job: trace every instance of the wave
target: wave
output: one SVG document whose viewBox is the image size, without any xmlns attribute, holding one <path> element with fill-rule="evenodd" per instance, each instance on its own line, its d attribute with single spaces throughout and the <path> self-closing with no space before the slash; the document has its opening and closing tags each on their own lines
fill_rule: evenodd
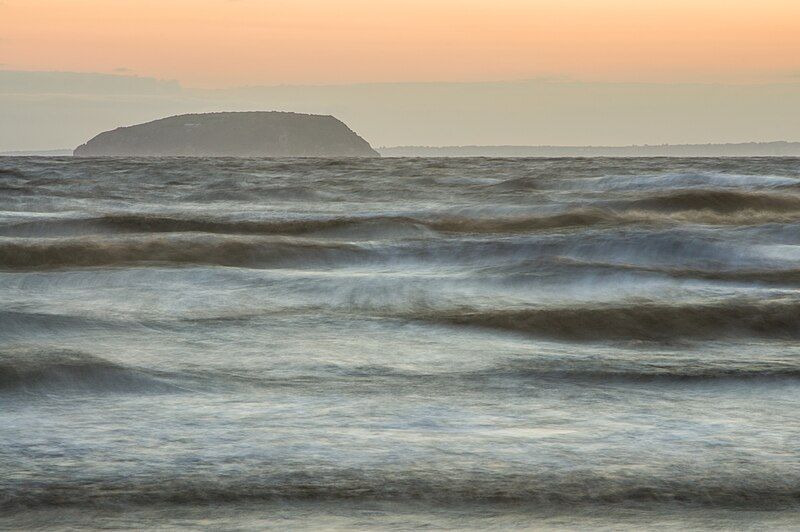
<svg viewBox="0 0 800 532">
<path fill-rule="evenodd" d="M 363 255 L 366 250 L 354 244 L 293 239 L 288 237 L 268 238 L 196 235 L 178 237 L 174 236 L 113 239 L 81 238 L 53 240 L 15 240 L 0 242 L 0 268 L 13 269 L 49 269 L 83 267 L 118 266 L 137 264 L 205 264 L 225 266 L 278 266 L 284 264 L 322 263 L 339 259 L 354 259 Z"/>
<path fill-rule="evenodd" d="M 24 195 L 30 192 L 24 187 L 11 185 L 9 184 L 4 184 L 0 183 L 0 190 L 3 194 L 14 195 Z"/>
<path fill-rule="evenodd" d="M 509 282 L 529 282 L 532 277 L 550 277 L 557 276 L 563 278 L 572 277 L 576 279 L 584 278 L 589 275 L 595 276 L 602 275 L 614 276 L 622 273 L 649 274 L 680 279 L 694 279 L 712 281 L 755 283 L 766 285 L 794 286 L 800 284 L 800 268 L 772 266 L 773 267 L 752 267 L 738 264 L 736 269 L 716 263 L 710 268 L 696 267 L 687 267 L 675 265 L 637 264 L 622 262 L 611 262 L 599 260 L 583 260 L 576 258 L 556 255 L 510 262 L 504 265 L 483 267 L 477 271 L 483 276 L 497 277 Z"/>
<path fill-rule="evenodd" d="M 160 376 L 150 372 L 113 363 L 102 358 L 82 352 L 59 350 L 24 349 L 0 350 L 0 392 L 51 393 L 76 392 L 86 393 L 119 392 L 137 393 L 148 392 L 173 392 L 179 389 Z"/>
<path fill-rule="evenodd" d="M 469 379 L 482 379 L 499 377 L 529 380 L 550 380 L 595 383 L 620 383 L 663 384 L 791 380 L 800 379 L 800 366 L 787 363 L 752 362 L 743 364 L 739 361 L 731 360 L 674 361 L 658 363 L 654 362 L 605 359 L 601 362 L 592 360 L 579 361 L 563 359 L 557 360 L 517 360 L 466 374 Z"/>
<path fill-rule="evenodd" d="M 606 266 L 618 270 L 633 270 L 641 272 L 657 273 L 676 278 L 682 278 L 753 283 L 759 283 L 771 285 L 795 285 L 800 284 L 800 268 L 789 268 L 785 269 L 779 268 L 762 269 L 756 268 L 744 268 L 736 270 L 715 270 L 695 268 L 677 268 L 616 264 Z"/>
<path fill-rule="evenodd" d="M 300 386 L 307 384 L 318 388 L 326 385 L 325 380 L 330 380 L 330 386 L 354 388 L 363 385 L 393 389 L 400 385 L 405 389 L 429 387 L 439 390 L 458 388 L 491 387 L 493 382 L 502 385 L 503 380 L 522 380 L 535 384 L 539 381 L 557 381 L 599 384 L 608 383 L 635 384 L 706 383 L 747 381 L 794 381 L 800 378 L 800 365 L 786 361 L 744 361 L 732 359 L 705 358 L 692 360 L 678 360 L 673 356 L 666 359 L 640 357 L 635 360 L 605 357 L 601 360 L 561 358 L 527 358 L 513 359 L 483 368 L 429 373 L 407 371 L 388 366 L 376 365 L 342 368 L 330 375 L 331 367 L 321 368 L 327 375 L 306 376 L 295 378 L 261 380 L 268 385 Z M 247 383 L 258 384 L 261 379 L 251 375 Z M 350 379 L 345 383 L 341 378 Z"/>
<path fill-rule="evenodd" d="M 210 186 L 202 191 L 188 194 L 182 197 L 183 200 L 197 202 L 222 201 L 251 202 L 255 196 L 262 200 L 285 202 L 293 202 L 298 201 L 303 202 L 323 200 L 330 196 L 321 190 L 306 186 L 264 186 L 248 188 L 236 188 L 229 182 L 223 181 Z"/>
<path fill-rule="evenodd" d="M 743 364 L 737 360 L 672 361 L 660 363 L 655 361 L 593 360 L 572 360 L 562 359 L 534 359 L 514 360 L 479 369 L 468 369 L 463 371 L 417 372 L 379 365 L 339 368 L 324 367 L 312 373 L 281 377 L 257 375 L 206 374 L 202 377 L 208 381 L 207 387 L 236 387 L 299 390 L 305 389 L 335 393 L 346 390 L 350 393 L 367 393 L 372 395 L 399 394 L 398 390 L 411 394 L 447 394 L 456 397 L 465 394 L 497 392 L 514 396 L 518 394 L 541 393 L 542 386 L 573 384 L 595 386 L 612 385 L 679 386 L 735 385 L 744 383 L 771 385 L 782 382 L 796 384 L 800 377 L 800 367 L 792 363 L 761 363 Z"/>
<path fill-rule="evenodd" d="M 645 171 L 645 174 L 625 175 L 615 175 L 564 180 L 563 185 L 577 189 L 602 190 L 610 192 L 624 191 L 682 189 L 721 188 L 732 189 L 755 188 L 783 189 L 796 187 L 800 184 L 800 180 L 796 177 L 758 173 L 749 174 L 729 173 L 724 173 L 717 171 L 705 171 L 671 172 L 663 174 L 653 174 Z M 724 161 L 718 161 L 713 164 L 717 169 L 725 165 Z M 764 168 L 758 168 L 756 172 L 763 172 Z M 737 161 L 741 167 L 745 166 L 742 162 Z"/>
<path fill-rule="evenodd" d="M 738 211 L 771 212 L 791 212 L 800 211 L 800 197 L 793 195 L 750 191 L 712 190 L 684 190 L 631 201 L 625 204 L 629 208 L 663 211 L 673 211 L 704 210 L 724 214 L 734 213 Z"/>
<path fill-rule="evenodd" d="M 329 233 L 341 230 L 345 231 L 350 230 L 356 232 L 365 228 L 372 229 L 374 234 L 380 235 L 382 229 L 388 234 L 396 233 L 398 226 L 406 225 L 411 227 L 424 225 L 424 221 L 404 216 L 379 216 L 345 217 L 307 219 L 247 220 L 202 219 L 188 217 L 138 214 L 110 214 L 94 218 L 26 221 L 9 224 L 0 227 L 0 235 L 13 236 L 54 236 L 93 233 L 164 233 L 177 232 L 182 233 L 195 232 L 215 234 L 250 235 L 258 236 L 279 235 L 291 236 L 300 235 L 312 235 L 316 233 Z"/>
<path fill-rule="evenodd" d="M 435 219 L 427 219 L 408 216 L 383 216 L 345 217 L 320 219 L 245 221 L 207 220 L 165 216 L 129 215 L 110 215 L 89 219 L 25 221 L 0 227 L 0 234 L 8 236 L 51 236 L 77 234 L 84 232 L 138 233 L 199 232 L 219 234 L 266 235 L 311 235 L 319 233 L 348 236 L 370 227 L 377 230 L 372 233 L 380 237 L 382 232 L 392 236 L 400 226 L 414 227 L 445 232 L 466 232 L 481 233 L 508 232 L 576 226 L 592 225 L 615 220 L 618 216 L 612 213 L 589 209 L 549 216 L 534 216 L 514 218 L 478 219 L 463 217 L 446 217 Z"/>
<path fill-rule="evenodd" d="M 15 168 L 0 168 L 0 178 L 12 177 L 13 178 L 23 178 L 27 177 L 22 170 Z"/>
<path fill-rule="evenodd" d="M 412 316 L 410 318 L 454 325 L 464 325 L 524 333 L 553 339 L 579 341 L 636 340 L 663 342 L 684 339 L 706 339 L 749 336 L 780 339 L 800 339 L 800 300 L 775 300 L 771 301 L 729 301 L 713 304 L 667 304 L 646 302 L 623 305 L 603 305 L 583 307 L 539 308 L 513 310 L 502 309 L 491 311 L 463 310 Z"/>
<path fill-rule="evenodd" d="M 407 215 L 399 216 L 383 215 L 285 220 L 230 220 L 157 215 L 113 214 L 90 218 L 55 218 L 7 222 L 0 226 L 0 235 L 14 237 L 45 237 L 102 234 L 149 233 L 200 233 L 242 235 L 329 236 L 358 239 L 364 238 L 425 237 L 432 231 L 444 233 L 487 234 L 518 233 L 599 226 L 672 225 L 691 223 L 714 225 L 755 225 L 771 223 L 797 223 L 796 211 L 800 212 L 800 198 L 745 194 L 738 195 L 734 201 L 725 200 L 729 192 L 715 193 L 704 191 L 661 196 L 619 204 L 615 208 L 583 207 L 555 213 L 489 217 L 449 216 L 428 217 Z"/>
<path fill-rule="evenodd" d="M 404 265 L 437 264 L 443 267 L 471 268 L 482 274 L 504 277 L 508 280 L 534 273 L 561 276 L 565 273 L 585 272 L 638 270 L 645 272 L 690 276 L 694 271 L 703 276 L 736 279 L 736 272 L 742 272 L 740 280 L 757 279 L 760 273 L 773 271 L 768 277 L 775 279 L 796 266 L 797 247 L 792 245 L 737 246 L 724 243 L 714 230 L 701 231 L 669 230 L 659 231 L 633 229 L 623 232 L 575 232 L 500 238 L 454 238 L 446 237 L 400 241 L 335 238 L 328 239 L 319 234 L 312 236 L 262 236 L 189 233 L 58 238 L 0 238 L 0 270 L 40 270 L 68 268 L 149 265 L 187 265 L 191 264 L 251 268 L 299 268 L 355 264 L 400 268 Z M 548 261 L 551 267 L 545 272 Z"/>
<path fill-rule="evenodd" d="M 71 479 L 6 486 L 0 498 L 0 508 L 7 510 L 31 508 L 80 506 L 226 503 L 251 501 L 296 500 L 319 501 L 327 500 L 428 501 L 439 503 L 516 503 L 537 506 L 643 503 L 678 503 L 708 507 L 723 507 L 759 509 L 790 507 L 800 503 L 800 489 L 797 481 L 788 476 L 738 469 L 736 474 L 727 473 L 704 476 L 700 472 L 676 478 L 642 470 L 626 474 L 576 469 L 572 471 L 533 473 L 485 473 L 470 471 L 416 469 L 400 471 L 326 469 L 317 471 L 310 467 L 301 471 L 275 472 L 279 467 L 274 464 L 268 468 L 248 467 L 249 475 L 206 477 L 166 477 L 150 474 L 137 475 L 130 479 Z M 675 470 L 682 471 L 686 464 L 675 464 Z"/>
<path fill-rule="evenodd" d="M 28 185 L 22 183 L 26 181 L 26 177 L 21 170 L 13 168 L 0 168 L 0 193 L 11 195 L 20 195 L 31 194 L 32 191 Z"/>
<path fill-rule="evenodd" d="M 18 336 L 24 336 L 34 333 L 38 334 L 42 333 L 59 334 L 65 331 L 74 330 L 88 331 L 106 327 L 111 323 L 80 316 L 70 315 L 20 311 L 16 310 L 0 310 L 0 335 L 8 338 Z"/>
</svg>

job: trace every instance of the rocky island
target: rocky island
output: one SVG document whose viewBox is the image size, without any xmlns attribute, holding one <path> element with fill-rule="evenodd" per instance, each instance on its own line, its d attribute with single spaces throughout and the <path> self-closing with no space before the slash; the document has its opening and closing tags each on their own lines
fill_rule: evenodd
<svg viewBox="0 0 800 532">
<path fill-rule="evenodd" d="M 213 113 L 179 115 L 101 133 L 74 150 L 74 155 L 86 157 L 103 156 L 152 156 L 281 157 L 379 157 L 378 153 L 362 138 L 333 116 L 280 112 L 221 112 Z"/>
</svg>

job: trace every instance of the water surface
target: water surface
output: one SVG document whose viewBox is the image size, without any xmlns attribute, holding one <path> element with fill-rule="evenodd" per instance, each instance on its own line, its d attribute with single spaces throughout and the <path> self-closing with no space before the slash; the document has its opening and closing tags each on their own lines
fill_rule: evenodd
<svg viewBox="0 0 800 532">
<path fill-rule="evenodd" d="M 783 528 L 800 527 L 800 207 L 800 159 L 133 159 L 1 158 L 0 177 L 0 525 L 15 528 L 398 528 Z"/>
</svg>

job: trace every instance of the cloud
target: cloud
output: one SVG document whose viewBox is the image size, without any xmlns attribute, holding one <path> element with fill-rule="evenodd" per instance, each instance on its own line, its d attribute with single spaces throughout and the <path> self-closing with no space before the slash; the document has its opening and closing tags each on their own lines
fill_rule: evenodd
<svg viewBox="0 0 800 532">
<path fill-rule="evenodd" d="M 134 71 L 133 70 L 126 67 L 118 67 L 114 69 L 113 68 L 113 72 L 120 73 L 131 73 Z"/>
</svg>

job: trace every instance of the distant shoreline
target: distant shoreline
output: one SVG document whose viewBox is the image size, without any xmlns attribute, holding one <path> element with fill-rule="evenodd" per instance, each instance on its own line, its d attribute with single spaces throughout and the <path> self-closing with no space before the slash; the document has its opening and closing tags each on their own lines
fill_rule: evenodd
<svg viewBox="0 0 800 532">
<path fill-rule="evenodd" d="M 382 157 L 723 157 L 772 156 L 800 156 L 800 142 L 775 141 L 771 142 L 727 143 L 715 144 L 636 145 L 628 146 L 536 146 L 492 145 L 454 146 L 401 146 L 376 148 Z"/>
<path fill-rule="evenodd" d="M 0 156 L 13 157 L 36 156 L 52 157 L 67 156 L 71 156 L 73 151 L 72 149 L 53 149 L 51 150 L 21 150 L 0 152 Z"/>
</svg>

